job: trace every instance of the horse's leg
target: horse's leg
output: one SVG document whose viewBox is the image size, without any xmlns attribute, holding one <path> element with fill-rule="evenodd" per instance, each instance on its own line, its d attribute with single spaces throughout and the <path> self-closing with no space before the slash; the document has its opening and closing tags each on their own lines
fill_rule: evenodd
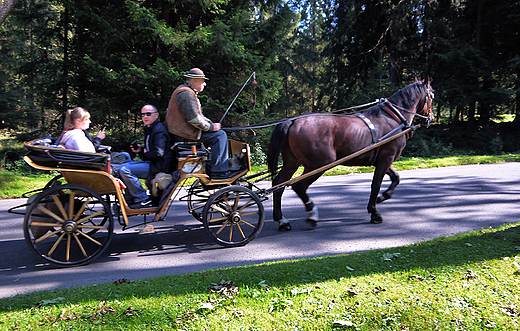
<svg viewBox="0 0 520 331">
<path fill-rule="evenodd" d="M 282 196 L 286 186 L 281 186 L 278 190 L 274 191 L 273 196 L 273 220 L 277 222 L 279 226 L 278 231 L 289 231 L 292 229 L 290 224 L 288 220 L 283 217 L 281 205 Z M 299 165 L 297 164 L 294 166 L 292 162 L 284 160 L 284 163 L 280 171 L 273 181 L 272 184 L 273 187 L 277 185 L 285 182 L 291 179 L 292 175 L 294 174 L 297 169 Z"/>
<path fill-rule="evenodd" d="M 377 197 L 379 193 L 381 186 L 383 178 L 391 165 L 387 165 L 385 166 L 380 164 L 376 165 L 372 182 L 371 187 L 371 192 L 369 202 L 367 207 L 367 211 L 371 214 L 371 218 L 370 222 L 374 224 L 378 224 L 383 222 L 383 219 L 380 213 L 377 211 L 376 206 Z"/>
<path fill-rule="evenodd" d="M 380 195 L 377 199 L 377 203 L 378 203 L 382 202 L 391 198 L 395 189 L 400 182 L 400 177 L 398 173 L 393 166 L 390 166 L 386 173 L 390 178 L 391 179 L 391 183 L 387 190 Z"/>
<path fill-rule="evenodd" d="M 317 205 L 315 205 L 309 197 L 306 192 L 309 186 L 319 178 L 323 173 L 323 172 L 316 175 L 303 180 L 299 181 L 292 185 L 293 190 L 295 191 L 305 205 L 306 211 L 308 215 L 307 219 L 304 221 L 313 227 L 317 227 L 317 222 L 319 218 Z M 308 172 L 307 170 L 304 174 Z"/>
</svg>

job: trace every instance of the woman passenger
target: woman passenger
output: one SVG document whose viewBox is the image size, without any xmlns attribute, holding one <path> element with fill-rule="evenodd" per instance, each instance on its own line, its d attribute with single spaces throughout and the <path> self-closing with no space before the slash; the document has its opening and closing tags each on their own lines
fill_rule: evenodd
<svg viewBox="0 0 520 331">
<path fill-rule="evenodd" d="M 65 120 L 64 126 L 65 130 L 58 142 L 58 145 L 61 145 L 68 149 L 95 153 L 101 142 L 101 140 L 105 138 L 104 130 L 100 131 L 96 136 L 92 142 L 92 140 L 86 131 L 89 127 L 91 122 L 89 112 L 81 107 L 77 107 L 71 110 L 68 110 Z"/>
</svg>

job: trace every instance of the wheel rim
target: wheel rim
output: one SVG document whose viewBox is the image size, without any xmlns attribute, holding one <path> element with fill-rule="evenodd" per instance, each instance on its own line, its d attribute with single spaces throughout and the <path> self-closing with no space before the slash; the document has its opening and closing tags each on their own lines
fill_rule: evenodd
<svg viewBox="0 0 520 331">
<path fill-rule="evenodd" d="M 110 242 L 113 230 L 113 218 L 108 203 L 96 192 L 88 188 L 78 185 L 62 185 L 44 190 L 39 196 L 29 207 L 24 220 L 24 233 L 26 241 L 37 254 L 46 260 L 61 265 L 72 265 L 83 264 L 96 257 L 106 249 Z"/>
<path fill-rule="evenodd" d="M 207 232 L 215 241 L 224 246 L 242 246 L 248 243 L 256 237 L 262 229 L 265 215 L 262 203 L 258 196 L 253 192 L 245 187 L 235 186 L 230 186 L 222 189 L 211 195 L 206 204 L 203 211 L 203 218 L 204 226 Z"/>
</svg>

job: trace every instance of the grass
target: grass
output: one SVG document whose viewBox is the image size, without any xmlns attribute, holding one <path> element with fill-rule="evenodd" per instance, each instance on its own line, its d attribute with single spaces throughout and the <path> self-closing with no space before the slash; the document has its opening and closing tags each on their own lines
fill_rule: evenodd
<svg viewBox="0 0 520 331">
<path fill-rule="evenodd" d="M 494 229 L 484 229 L 448 238 L 440 238 L 403 247 L 318 258 L 278 262 L 132 281 L 122 279 L 114 283 L 33 293 L 0 300 L 0 328 L 4 330 L 489 330 L 519 330 L 520 232 L 517 223 Z"/>
<path fill-rule="evenodd" d="M 418 158 L 414 157 L 408 158 L 399 158 L 393 165 L 398 170 L 406 170 L 426 168 L 474 164 L 505 162 L 520 162 L 520 154 L 507 154 L 503 155 L 462 156 L 456 156 L 433 158 Z M 25 192 L 34 190 L 43 187 L 49 180 L 55 176 L 58 172 L 48 173 L 43 172 L 33 173 L 22 173 L 18 171 L 12 171 L 0 168 L 0 199 L 18 198 L 23 196 Z M 327 171 L 324 176 L 371 172 L 375 171 L 373 167 L 356 167 L 338 166 Z M 266 166 L 253 166 L 250 174 L 259 172 L 265 170 Z M 293 176 L 298 176 L 302 174 L 304 168 L 300 168 Z"/>
</svg>

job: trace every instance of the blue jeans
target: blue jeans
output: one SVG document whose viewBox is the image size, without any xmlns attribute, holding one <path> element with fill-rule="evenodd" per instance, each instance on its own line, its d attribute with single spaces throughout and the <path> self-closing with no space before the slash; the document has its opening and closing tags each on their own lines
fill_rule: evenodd
<svg viewBox="0 0 520 331">
<path fill-rule="evenodd" d="M 206 165 L 207 169 L 207 173 L 212 172 L 225 172 L 229 170 L 228 157 L 228 140 L 226 132 L 222 130 L 220 130 L 213 132 L 207 132 L 203 131 L 201 135 L 200 141 L 204 143 L 205 147 L 211 147 L 211 155 L 208 164 Z"/>
<path fill-rule="evenodd" d="M 149 162 L 145 161 L 131 161 L 121 164 L 113 164 L 114 169 L 118 172 L 120 178 L 127 187 L 126 192 L 131 199 L 132 199 L 131 203 L 139 203 L 148 199 L 147 191 L 143 188 L 139 179 L 147 179 L 148 177 L 150 167 Z"/>
</svg>

